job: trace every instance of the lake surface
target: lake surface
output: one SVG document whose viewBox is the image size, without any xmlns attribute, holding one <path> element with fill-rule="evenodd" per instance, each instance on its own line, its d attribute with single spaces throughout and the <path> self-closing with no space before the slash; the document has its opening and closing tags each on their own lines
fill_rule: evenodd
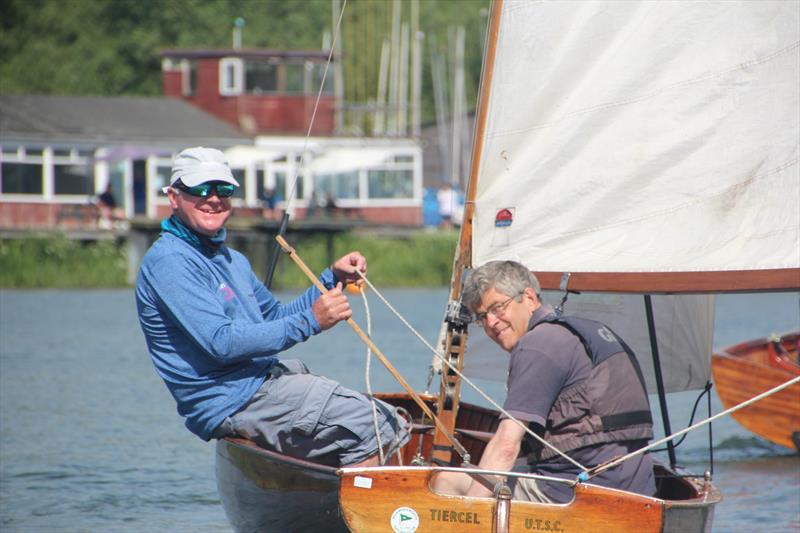
<svg viewBox="0 0 800 533">
<path fill-rule="evenodd" d="M 130 290 L 98 291 L 0 291 L 0 532 L 154 532 L 158 531 L 215 532 L 231 531 L 218 498 L 214 473 L 214 444 L 201 441 L 184 428 L 165 386 L 152 368 L 136 318 L 134 298 Z M 715 513 L 714 532 L 775 531 L 800 531 L 800 455 L 765 442 L 742 429 L 729 417 L 712 424 L 715 447 L 714 480 L 725 496 Z M 717 298 L 715 348 L 776 332 L 800 329 L 800 300 L 796 293 L 772 295 L 728 295 Z M 365 390 L 365 348 L 347 326 L 343 324 L 290 351 L 288 356 L 302 357 L 315 372 L 328 375 L 355 389 Z M 375 297 L 369 303 L 374 340 L 416 390 L 425 390 L 430 355 L 418 340 L 408 333 Z M 446 289 L 397 289 L 384 291 L 387 298 L 430 343 L 436 339 L 446 296 Z M 707 468 L 706 429 L 692 433 L 678 449 L 678 462 L 700 473 Z M 669 401 L 674 430 L 687 422 L 695 396 L 684 394 Z M 392 377 L 373 360 L 370 380 L 373 390 L 401 390 Z M 366 322 L 360 297 L 354 297 L 357 321 L 366 329 Z M 487 385 L 492 396 L 502 404 L 502 386 Z M 722 409 L 714 393 L 712 407 L 714 414 Z M 705 417 L 705 400 L 698 416 Z"/>
</svg>

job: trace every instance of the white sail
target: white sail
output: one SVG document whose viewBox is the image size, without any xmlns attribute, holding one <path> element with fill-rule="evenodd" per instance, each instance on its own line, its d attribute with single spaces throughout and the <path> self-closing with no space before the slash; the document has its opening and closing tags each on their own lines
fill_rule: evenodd
<svg viewBox="0 0 800 533">
<path fill-rule="evenodd" d="M 534 271 L 632 273 L 755 271 L 800 268 L 800 3 L 791 0 L 727 2 L 541 2 L 505 0 L 483 130 L 476 133 L 483 144 L 479 159 L 473 234 L 473 266 L 497 259 L 515 259 Z M 800 285 L 800 275 L 793 269 L 789 285 Z"/>
</svg>

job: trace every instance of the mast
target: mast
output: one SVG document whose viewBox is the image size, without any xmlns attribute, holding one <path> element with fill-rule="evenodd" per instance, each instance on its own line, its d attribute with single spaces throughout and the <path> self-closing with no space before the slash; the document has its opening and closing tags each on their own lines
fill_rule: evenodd
<svg viewBox="0 0 800 533">
<path fill-rule="evenodd" d="M 488 99 L 490 92 L 502 11 L 503 0 L 494 0 L 492 4 L 486 43 L 484 49 L 484 56 L 473 140 L 473 147 L 469 178 L 466 193 L 465 211 L 455 255 L 448 308 L 446 317 L 445 356 L 459 371 L 463 370 L 463 357 L 466 347 L 469 318 L 460 305 L 463 272 L 472 266 L 472 224 L 477 186 L 477 179 L 483 146 L 483 141 L 487 120 Z M 437 414 L 451 435 L 454 430 L 460 397 L 460 378 L 448 368 L 443 368 L 437 406 Z M 433 462 L 449 463 L 452 456 L 452 449 L 443 433 L 437 429 L 434 435 Z"/>
</svg>

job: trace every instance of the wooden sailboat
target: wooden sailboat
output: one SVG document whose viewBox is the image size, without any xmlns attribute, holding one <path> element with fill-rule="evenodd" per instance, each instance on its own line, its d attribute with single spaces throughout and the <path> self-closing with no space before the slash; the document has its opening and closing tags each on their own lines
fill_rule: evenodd
<svg viewBox="0 0 800 533">
<path fill-rule="evenodd" d="M 530 2 L 494 0 L 490 19 L 465 216 L 455 261 L 443 345 L 449 368 L 443 368 L 439 396 L 422 398 L 441 421 L 434 426 L 408 394 L 381 395 L 385 400 L 408 409 L 414 420 L 413 438 L 402 451 L 405 466 L 336 470 L 261 450 L 243 439 L 222 439 L 217 444 L 217 467 L 220 495 L 236 531 L 582 531 L 599 529 L 660 532 L 709 531 L 719 494 L 708 475 L 691 476 L 671 465 L 656 467 L 658 494 L 651 498 L 575 480 L 573 501 L 557 505 L 512 501 L 501 488 L 492 499 L 437 495 L 430 481 L 441 470 L 461 467 L 463 453 L 476 465 L 498 422 L 498 412 L 459 401 L 470 321 L 459 305 L 463 270 L 493 259 L 514 259 L 533 269 L 546 289 L 645 296 L 638 314 L 645 316 L 646 352 L 654 357 L 654 386 L 661 399 L 667 392 L 702 386 L 710 374 L 711 313 L 705 305 L 705 322 L 687 318 L 685 299 L 720 291 L 800 290 L 800 230 L 797 117 L 800 112 L 798 4 L 781 2 L 670 3 Z M 461 445 L 453 454 L 452 434 Z M 617 318 L 628 323 L 624 310 Z"/>
<path fill-rule="evenodd" d="M 778 337 L 759 339 L 740 343 L 726 348 L 712 355 L 712 372 L 717 392 L 725 409 L 733 406 L 800 375 L 800 331 Z M 733 418 L 748 430 L 765 439 L 779 445 L 800 451 L 800 384 L 796 384 L 757 403 L 733 413 Z"/>
</svg>

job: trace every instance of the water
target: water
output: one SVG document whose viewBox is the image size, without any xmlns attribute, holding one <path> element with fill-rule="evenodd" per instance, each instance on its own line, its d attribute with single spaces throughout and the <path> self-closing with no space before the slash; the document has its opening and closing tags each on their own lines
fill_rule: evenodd
<svg viewBox="0 0 800 533">
<path fill-rule="evenodd" d="M 131 290 L 113 291 L 0 291 L 0 530 L 12 532 L 60 532 L 231 531 L 217 496 L 214 472 L 214 445 L 200 441 L 184 429 L 168 392 L 152 368 L 135 315 L 135 306 Z M 752 436 L 728 417 L 713 425 L 716 450 L 715 481 L 725 495 L 716 512 L 714 532 L 765 531 L 800 531 L 800 456 Z M 797 294 L 775 295 L 729 295 L 718 298 L 715 347 L 771 333 L 800 328 Z M 314 371 L 335 377 L 349 387 L 364 390 L 365 349 L 346 325 L 342 325 L 290 351 L 291 356 L 302 357 Z M 424 390 L 430 357 L 419 342 L 401 329 L 379 301 L 370 299 L 374 339 L 416 390 Z M 445 289 L 386 290 L 387 297 L 428 340 L 436 338 L 446 295 Z M 706 431 L 694 432 L 678 450 L 678 461 L 697 472 L 707 468 Z M 694 395 L 670 401 L 673 428 L 687 422 Z M 370 379 L 374 390 L 400 390 L 391 376 L 374 360 Z M 362 305 L 356 296 L 357 320 L 366 329 Z M 502 387 L 488 386 L 495 397 L 502 398 Z M 722 408 L 714 395 L 714 413 Z"/>
</svg>

